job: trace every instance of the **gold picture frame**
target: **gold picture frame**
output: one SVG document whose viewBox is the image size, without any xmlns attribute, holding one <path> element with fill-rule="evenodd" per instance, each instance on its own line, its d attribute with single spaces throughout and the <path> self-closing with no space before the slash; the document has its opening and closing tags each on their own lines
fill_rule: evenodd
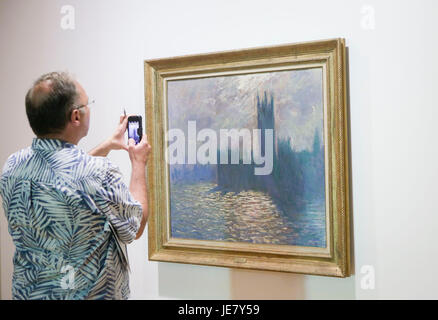
<svg viewBox="0 0 438 320">
<path fill-rule="evenodd" d="M 149 260 L 250 269 L 265 270 L 340 277 L 350 276 L 350 234 L 349 149 L 347 102 L 346 48 L 344 38 L 326 40 L 214 53 L 150 60 L 144 61 L 146 112 L 146 128 L 148 139 L 152 146 L 152 153 L 147 168 L 149 196 L 149 219 L 148 232 Z M 266 70 L 280 70 L 319 67 L 322 71 L 324 115 L 324 142 L 326 230 L 326 244 L 324 248 L 319 247 L 204 240 L 178 238 L 172 237 L 170 222 L 170 203 L 169 166 L 166 161 L 165 152 L 167 146 L 165 136 L 168 129 L 167 106 L 167 91 L 168 81 L 179 79 L 190 79 L 220 75 L 249 74 Z"/>
</svg>

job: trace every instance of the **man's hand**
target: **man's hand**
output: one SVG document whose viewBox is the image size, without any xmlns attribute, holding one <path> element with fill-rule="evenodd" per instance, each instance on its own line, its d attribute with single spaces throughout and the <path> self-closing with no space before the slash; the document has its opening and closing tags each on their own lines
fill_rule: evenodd
<svg viewBox="0 0 438 320">
<path fill-rule="evenodd" d="M 127 126 L 128 120 L 128 116 L 122 115 L 120 117 L 119 124 L 116 129 L 112 136 L 109 139 L 109 144 L 110 150 L 118 150 L 122 149 L 128 151 L 128 146 L 126 145 L 124 136 Z"/>
<path fill-rule="evenodd" d="M 106 157 L 111 150 L 118 150 L 122 149 L 128 151 L 128 147 L 125 142 L 124 134 L 126 130 L 128 121 L 128 116 L 122 115 L 120 117 L 119 123 L 114 133 L 106 140 L 98 146 L 90 151 L 88 155 L 95 156 L 99 156 Z"/>
<path fill-rule="evenodd" d="M 151 149 L 151 147 L 147 139 L 147 135 L 145 134 L 144 133 L 139 143 L 136 146 L 133 138 L 129 139 L 128 143 L 129 147 L 128 150 L 130 159 L 133 167 L 137 165 L 143 166 L 144 167 L 147 163 Z"/>
</svg>

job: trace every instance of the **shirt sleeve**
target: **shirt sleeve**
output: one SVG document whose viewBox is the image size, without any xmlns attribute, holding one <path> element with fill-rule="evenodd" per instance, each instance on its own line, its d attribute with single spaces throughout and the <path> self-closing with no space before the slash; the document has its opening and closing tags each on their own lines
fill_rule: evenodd
<svg viewBox="0 0 438 320">
<path fill-rule="evenodd" d="M 139 229 L 142 217 L 142 207 L 140 203 L 133 198 L 122 178 L 122 175 L 119 169 L 108 161 L 108 165 L 99 195 L 104 204 L 100 206 L 100 210 L 105 214 L 116 231 L 120 240 L 125 243 L 131 243 L 135 238 Z"/>
</svg>

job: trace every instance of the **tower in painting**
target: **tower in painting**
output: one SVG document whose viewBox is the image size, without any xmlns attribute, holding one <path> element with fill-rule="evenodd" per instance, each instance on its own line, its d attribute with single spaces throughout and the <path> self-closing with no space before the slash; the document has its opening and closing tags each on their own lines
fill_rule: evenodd
<svg viewBox="0 0 438 320">
<path fill-rule="evenodd" d="M 266 91 L 265 92 L 261 99 L 259 95 L 257 95 L 256 101 L 257 129 L 261 129 L 261 138 L 258 142 L 258 146 L 260 147 L 260 154 L 264 157 L 266 152 L 265 139 L 266 129 L 272 129 L 273 135 L 273 141 L 274 163 L 277 156 L 277 145 L 275 127 L 274 99 L 272 94 L 268 95 Z"/>
</svg>

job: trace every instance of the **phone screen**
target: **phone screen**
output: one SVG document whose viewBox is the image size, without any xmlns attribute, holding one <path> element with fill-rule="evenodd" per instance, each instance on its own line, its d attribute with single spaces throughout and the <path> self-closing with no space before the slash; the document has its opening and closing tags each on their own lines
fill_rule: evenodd
<svg viewBox="0 0 438 320">
<path fill-rule="evenodd" d="M 129 117 L 128 120 L 128 138 L 129 140 L 131 138 L 135 140 L 135 144 L 137 144 L 140 142 L 142 135 L 141 117 L 137 116 L 133 117 Z"/>
</svg>

